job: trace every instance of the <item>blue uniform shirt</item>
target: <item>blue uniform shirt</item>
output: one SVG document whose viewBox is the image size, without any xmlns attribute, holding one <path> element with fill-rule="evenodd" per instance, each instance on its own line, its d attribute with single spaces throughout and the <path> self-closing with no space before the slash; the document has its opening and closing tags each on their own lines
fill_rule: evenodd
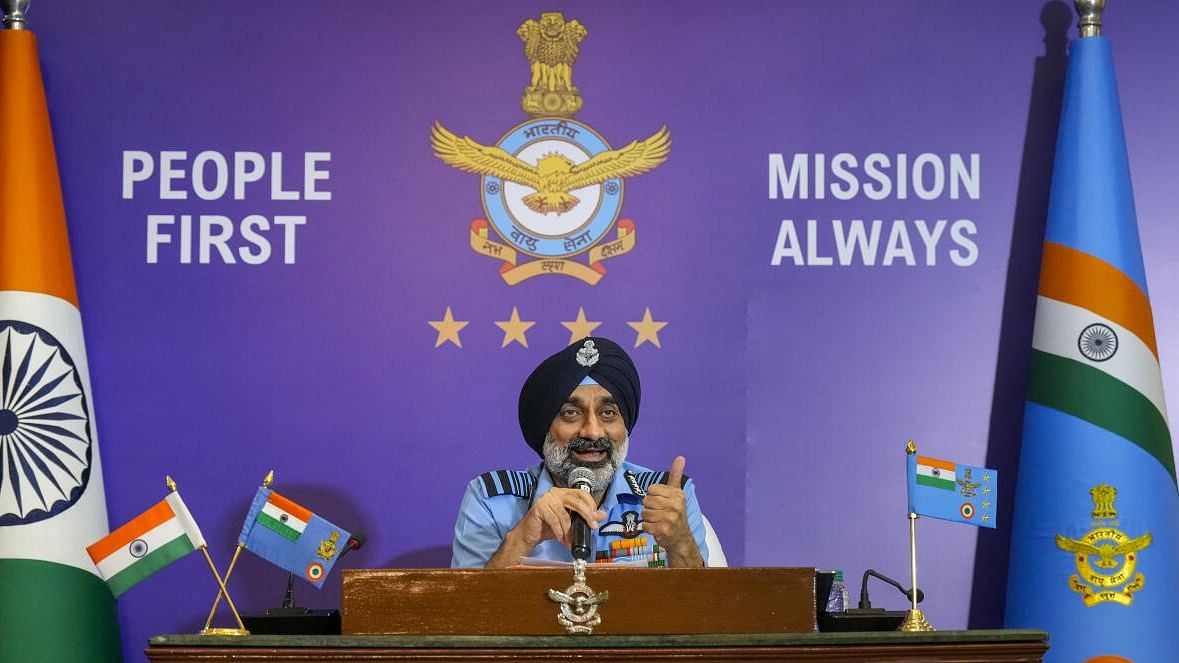
<svg viewBox="0 0 1179 663">
<path fill-rule="evenodd" d="M 508 532 L 520 522 L 534 501 L 554 486 L 548 473 L 539 462 L 525 471 L 502 470 L 486 473 L 470 481 L 463 496 L 455 527 L 451 567 L 484 567 L 499 548 Z M 642 493 L 651 485 L 666 480 L 666 472 L 656 472 L 626 461 L 612 479 L 599 508 L 607 512 L 607 517 L 597 530 L 591 530 L 591 540 L 594 551 L 609 550 L 613 540 L 646 536 L 649 545 L 656 543 L 653 536 L 642 533 L 642 497 L 633 490 L 627 477 L 632 478 Z M 704 526 L 693 481 L 686 477 L 682 488 L 685 494 L 688 524 L 705 563 L 708 559 Z M 573 562 L 570 550 L 558 540 L 546 540 L 537 545 L 529 556 L 549 560 Z"/>
</svg>

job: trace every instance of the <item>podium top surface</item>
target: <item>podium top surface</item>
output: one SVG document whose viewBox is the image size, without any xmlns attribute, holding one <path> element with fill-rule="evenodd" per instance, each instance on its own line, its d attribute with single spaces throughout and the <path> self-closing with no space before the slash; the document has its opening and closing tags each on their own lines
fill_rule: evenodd
<svg viewBox="0 0 1179 663">
<path fill-rule="evenodd" d="M 1049 638 L 1045 631 L 1020 629 L 997 629 L 923 632 L 917 633 L 893 632 L 786 633 L 742 634 L 538 636 L 502 635 L 369 635 L 363 636 L 281 635 L 213 636 L 174 634 L 153 636 L 148 643 L 154 647 L 224 647 L 247 648 L 298 647 L 321 648 L 354 648 L 522 649 L 563 647 L 596 648 L 691 647 L 695 648 L 764 647 L 799 645 L 825 646 L 862 644 L 987 643 L 1044 642 Z"/>
</svg>

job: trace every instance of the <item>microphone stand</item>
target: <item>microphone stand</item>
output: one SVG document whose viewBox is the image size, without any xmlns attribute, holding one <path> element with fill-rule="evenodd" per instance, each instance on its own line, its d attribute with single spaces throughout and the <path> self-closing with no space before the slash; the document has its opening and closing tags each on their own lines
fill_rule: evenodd
<svg viewBox="0 0 1179 663">
<path fill-rule="evenodd" d="M 868 577 L 874 576 L 894 586 L 905 596 L 921 601 L 925 596 L 918 590 L 907 590 L 896 581 L 872 569 L 864 571 L 862 580 L 858 608 L 848 609 L 840 613 L 825 614 L 819 616 L 820 631 L 898 631 L 908 612 L 904 611 L 892 611 L 881 608 L 873 608 L 868 596 Z"/>
<path fill-rule="evenodd" d="M 304 607 L 296 606 L 293 599 L 294 574 L 288 574 L 284 599 L 280 608 L 265 608 L 264 615 L 268 617 L 284 617 L 299 616 L 308 614 L 309 610 Z"/>
</svg>

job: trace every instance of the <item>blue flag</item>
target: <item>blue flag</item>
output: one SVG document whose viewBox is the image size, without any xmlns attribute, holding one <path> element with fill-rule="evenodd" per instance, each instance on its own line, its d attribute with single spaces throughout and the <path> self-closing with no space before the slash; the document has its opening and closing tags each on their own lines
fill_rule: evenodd
<svg viewBox="0 0 1179 663">
<path fill-rule="evenodd" d="M 1105 37 L 1089 35 L 1071 45 L 1045 238 L 1016 490 L 1005 620 L 1007 627 L 1048 630 L 1052 644 L 1045 661 L 1073 663 L 1092 660 L 1179 661 L 1179 544 L 1179 502 L 1152 315 L 1143 266 L 1110 45 Z"/>
<path fill-rule="evenodd" d="M 964 465 L 907 452 L 908 496 L 908 508 L 910 513 L 983 527 L 995 528 L 995 507 L 997 496 L 998 471 L 991 469 Z"/>
<path fill-rule="evenodd" d="M 320 588 L 333 565 L 347 546 L 352 534 L 266 487 L 260 487 L 254 498 L 239 537 L 239 543 L 252 552 Z"/>
</svg>

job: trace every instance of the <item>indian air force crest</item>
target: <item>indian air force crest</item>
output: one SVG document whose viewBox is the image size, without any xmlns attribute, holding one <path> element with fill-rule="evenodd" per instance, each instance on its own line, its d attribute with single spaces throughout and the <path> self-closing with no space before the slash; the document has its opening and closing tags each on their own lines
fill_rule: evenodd
<svg viewBox="0 0 1179 663">
<path fill-rule="evenodd" d="M 625 178 L 648 172 L 665 161 L 670 150 L 670 134 L 665 126 L 646 138 L 615 149 L 595 129 L 572 118 L 582 105 L 582 98 L 572 82 L 572 67 L 587 31 L 577 20 L 566 21 L 560 12 L 546 12 L 537 20 L 527 19 L 518 30 L 531 71 L 531 81 L 524 92 L 520 105 L 532 118 L 509 130 L 495 145 L 484 145 L 469 137 L 456 135 L 437 121 L 431 129 L 433 153 L 447 165 L 481 176 L 481 197 L 485 216 L 470 223 L 469 242 L 475 252 L 501 261 L 499 273 L 509 286 L 542 274 L 562 274 L 595 285 L 606 273 L 603 261 L 629 252 L 635 247 L 635 225 L 632 219 L 620 218 Z"/>
</svg>

